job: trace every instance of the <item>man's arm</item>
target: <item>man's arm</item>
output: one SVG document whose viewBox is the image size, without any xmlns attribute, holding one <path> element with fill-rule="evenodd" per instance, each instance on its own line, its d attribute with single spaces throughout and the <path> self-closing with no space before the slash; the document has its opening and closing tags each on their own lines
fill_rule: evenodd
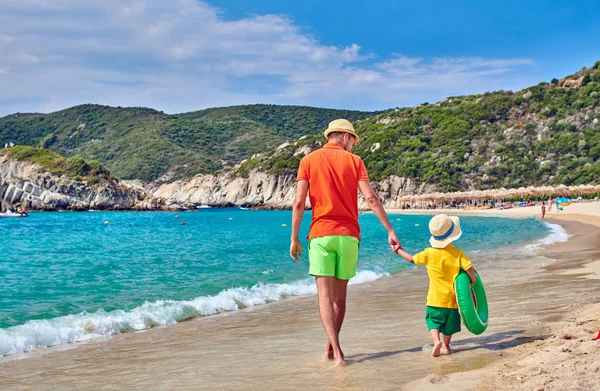
<svg viewBox="0 0 600 391">
<path fill-rule="evenodd" d="M 388 233 L 388 242 L 393 252 L 403 248 L 390 222 L 379 198 L 372 188 L 369 181 L 358 181 L 358 186 L 366 201 L 369 207 L 373 212 L 384 227 Z"/>
<path fill-rule="evenodd" d="M 300 262 L 298 256 L 302 257 L 302 246 L 299 237 L 299 231 L 306 204 L 306 198 L 308 193 L 309 185 L 308 180 L 298 180 L 297 185 L 296 196 L 292 208 L 292 230 L 290 251 L 290 255 L 296 262 Z"/>
</svg>

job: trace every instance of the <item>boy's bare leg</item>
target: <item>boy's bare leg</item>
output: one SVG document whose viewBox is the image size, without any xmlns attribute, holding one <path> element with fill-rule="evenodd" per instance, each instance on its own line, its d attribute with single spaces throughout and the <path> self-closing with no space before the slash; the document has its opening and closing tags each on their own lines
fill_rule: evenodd
<svg viewBox="0 0 600 391">
<path fill-rule="evenodd" d="M 440 351 L 442 355 L 444 355 L 451 354 L 450 343 L 452 336 L 453 335 L 445 336 L 447 335 L 443 335 L 443 343 Z"/>
<path fill-rule="evenodd" d="M 440 340 L 440 331 L 437 329 L 431 329 L 430 332 L 433 342 L 433 349 L 432 354 L 431 352 L 432 357 L 437 357 L 440 355 L 440 351 L 442 347 L 442 343 Z"/>
</svg>

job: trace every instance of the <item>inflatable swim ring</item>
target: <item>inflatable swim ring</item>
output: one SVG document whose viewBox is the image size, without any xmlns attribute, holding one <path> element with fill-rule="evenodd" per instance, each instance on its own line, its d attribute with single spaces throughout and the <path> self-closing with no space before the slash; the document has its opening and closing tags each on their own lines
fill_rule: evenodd
<svg viewBox="0 0 600 391">
<path fill-rule="evenodd" d="M 564 207 L 565 206 L 569 206 L 571 204 L 571 200 L 570 198 L 562 197 L 564 198 L 560 198 L 557 200 L 557 204 Z"/>
<path fill-rule="evenodd" d="M 454 283 L 456 296 L 458 304 L 460 316 L 465 327 L 471 332 L 476 335 L 483 333 L 486 329 L 488 325 L 488 304 L 483 284 L 479 276 L 476 271 L 476 282 L 471 290 L 469 275 L 465 271 L 461 270 Z"/>
</svg>

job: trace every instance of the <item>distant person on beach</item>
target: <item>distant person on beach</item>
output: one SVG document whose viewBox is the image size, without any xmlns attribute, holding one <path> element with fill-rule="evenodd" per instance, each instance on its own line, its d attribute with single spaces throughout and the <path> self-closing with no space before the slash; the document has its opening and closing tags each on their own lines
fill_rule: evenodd
<svg viewBox="0 0 600 391">
<path fill-rule="evenodd" d="M 365 166 L 361 158 L 351 153 L 353 146 L 360 141 L 350 121 L 339 119 L 331 122 L 324 134 L 328 141 L 322 148 L 307 155 L 301 160 L 298 172 L 296 197 L 293 206 L 290 255 L 297 263 L 302 255 L 302 246 L 298 235 L 308 194 L 312 208 L 312 221 L 308 238 L 309 266 L 309 274 L 315 276 L 318 293 L 319 310 L 322 322 L 328 337 L 323 360 L 334 360 L 334 366 L 341 366 L 346 364 L 339 340 L 339 336 L 346 310 L 347 282 L 356 275 L 356 268 L 360 239 L 360 229 L 358 221 L 358 199 L 357 188 L 361 191 L 368 205 L 388 232 L 388 242 L 394 252 L 401 248 L 401 244 L 389 221 L 379 198 L 371 187 Z"/>
<path fill-rule="evenodd" d="M 546 207 L 545 202 L 542 202 L 541 206 L 542 216 L 541 218 L 544 219 L 546 212 Z"/>
<path fill-rule="evenodd" d="M 427 248 L 413 256 L 401 249 L 396 250 L 396 253 L 409 262 L 419 266 L 424 265 L 427 269 L 430 282 L 427 298 L 425 320 L 433 342 L 432 356 L 436 357 L 442 354 L 451 354 L 450 343 L 453 335 L 461 330 L 461 322 L 454 287 L 454 281 L 461 269 L 467 272 L 473 285 L 477 279 L 471 262 L 461 249 L 454 247 L 451 243 L 460 238 L 462 234 L 459 218 L 454 216 L 450 217 L 444 214 L 433 216 L 429 223 L 431 249 Z"/>
</svg>

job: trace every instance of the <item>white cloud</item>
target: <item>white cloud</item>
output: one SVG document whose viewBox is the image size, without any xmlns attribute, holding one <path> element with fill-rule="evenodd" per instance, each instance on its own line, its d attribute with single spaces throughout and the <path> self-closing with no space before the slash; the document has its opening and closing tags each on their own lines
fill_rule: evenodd
<svg viewBox="0 0 600 391">
<path fill-rule="evenodd" d="M 214 106 L 260 102 L 371 109 L 418 103 L 422 101 L 439 99 L 445 96 L 511 87 L 518 81 L 516 71 L 534 64 L 530 59 L 443 58 L 424 59 L 398 55 L 382 59 L 354 44 L 347 47 L 324 45 L 315 37 L 305 34 L 285 15 L 257 15 L 235 20 L 226 20 L 218 8 L 193 0 L 175 0 L 168 2 L 157 0 L 105 0 L 101 2 L 86 2 L 70 0 L 22 0 L 18 2 L 0 0 L 0 116 L 15 111 L 51 111 L 87 102 L 125 106 L 147 106 L 170 112 L 180 112 Z"/>
</svg>

